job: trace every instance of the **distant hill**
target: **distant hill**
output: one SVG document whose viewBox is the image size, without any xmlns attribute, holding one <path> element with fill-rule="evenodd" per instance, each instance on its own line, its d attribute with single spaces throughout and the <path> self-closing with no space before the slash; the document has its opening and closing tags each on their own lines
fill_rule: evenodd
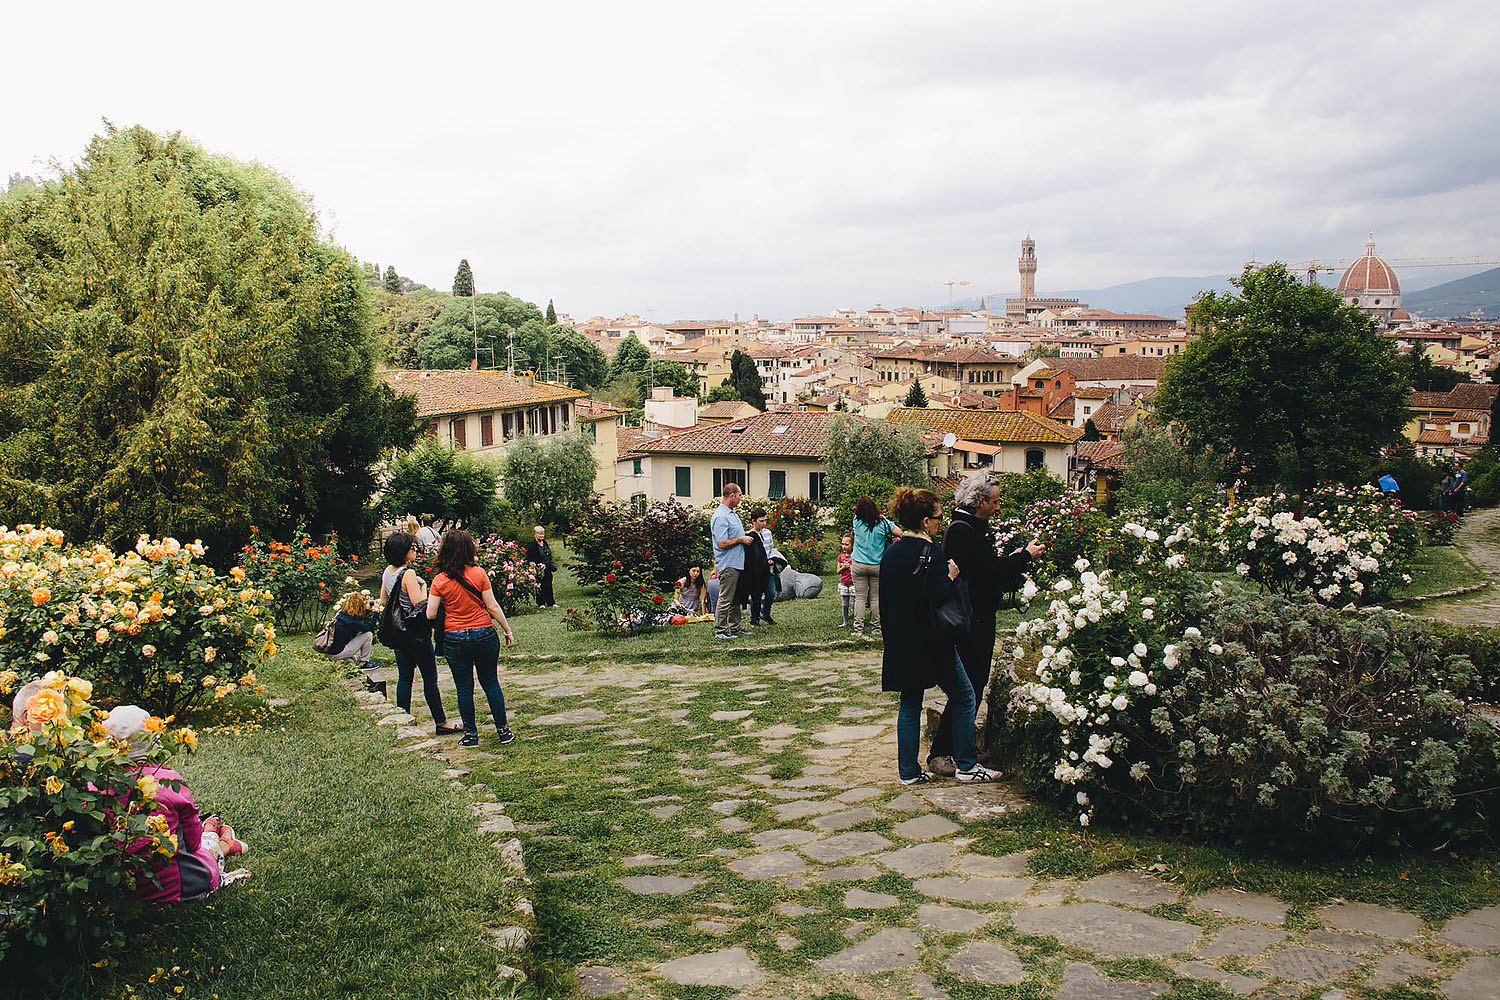
<svg viewBox="0 0 1500 1000">
<path fill-rule="evenodd" d="M 1229 291 L 1228 275 L 1179 277 L 1173 276 L 1151 278 L 1098 289 L 1072 290 L 1041 289 L 1039 295 L 1045 297 L 1077 298 L 1092 307 L 1123 313 L 1149 314 L 1178 318 L 1183 316 L 1186 305 L 1190 304 L 1199 292 L 1208 290 Z M 975 297 L 960 302 L 955 300 L 955 308 L 983 309 L 983 302 Z M 1003 296 L 995 297 L 991 305 L 997 312 L 1003 309 Z"/>
<path fill-rule="evenodd" d="M 1402 305 L 1411 313 L 1429 318 L 1455 318 L 1468 316 L 1482 309 L 1484 318 L 1492 319 L 1500 316 L 1500 268 L 1494 268 L 1480 273 L 1451 281 L 1422 290 L 1403 294 Z"/>
</svg>

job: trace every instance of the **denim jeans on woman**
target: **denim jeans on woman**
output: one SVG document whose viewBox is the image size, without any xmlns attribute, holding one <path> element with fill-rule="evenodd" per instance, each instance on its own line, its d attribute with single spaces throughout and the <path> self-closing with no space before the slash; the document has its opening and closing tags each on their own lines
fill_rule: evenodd
<svg viewBox="0 0 1500 1000">
<path fill-rule="evenodd" d="M 460 715 L 466 734 L 477 735 L 474 699 L 475 676 L 484 691 L 497 729 L 507 729 L 507 720 L 503 693 L 497 677 L 497 666 L 500 643 L 496 628 L 488 627 L 445 632 L 444 639 L 445 657 L 454 678 Z"/>
<path fill-rule="evenodd" d="M 953 726 L 952 734 L 953 754 L 957 770 L 969 770 L 977 764 L 977 749 L 974 732 L 974 723 L 977 705 L 974 691 L 964 667 L 955 653 L 953 670 L 950 676 L 939 681 L 938 685 L 948 697 L 948 709 L 952 712 Z M 918 761 L 924 690 L 901 692 L 897 723 L 898 773 L 902 779 L 915 778 L 923 771 Z"/>
<path fill-rule="evenodd" d="M 423 638 L 410 648 L 398 648 L 393 651 L 398 673 L 396 697 L 397 706 L 406 712 L 410 711 L 414 675 L 420 671 L 424 699 L 432 716 L 435 725 L 442 726 L 446 721 L 446 714 L 441 699 L 441 693 L 438 686 L 435 654 L 431 637 L 424 633 Z"/>
</svg>

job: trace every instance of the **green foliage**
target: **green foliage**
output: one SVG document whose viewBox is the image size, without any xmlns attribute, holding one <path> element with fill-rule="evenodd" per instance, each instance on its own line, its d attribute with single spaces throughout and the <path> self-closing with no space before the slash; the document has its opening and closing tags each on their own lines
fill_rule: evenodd
<svg viewBox="0 0 1500 1000">
<path fill-rule="evenodd" d="M 637 398 L 641 400 L 648 398 L 653 387 L 671 387 L 678 397 L 694 398 L 698 395 L 700 384 L 692 370 L 683 363 L 672 360 L 656 360 L 647 368 L 636 373 L 636 382 Z"/>
<path fill-rule="evenodd" d="M 1194 321 L 1204 333 L 1181 353 L 1169 359 L 1156 402 L 1156 415 L 1164 422 L 1177 421 L 1188 430 L 1194 447 L 1209 447 L 1248 466 L 1250 479 L 1262 484 L 1284 483 L 1297 490 L 1327 478 L 1342 478 L 1360 471 L 1397 437 L 1408 418 L 1406 374 L 1392 344 L 1379 333 L 1373 319 L 1354 306 L 1344 304 L 1333 290 L 1304 284 L 1279 263 L 1257 271 L 1247 268 L 1234 282 L 1241 294 L 1205 293 L 1193 307 Z"/>
<path fill-rule="evenodd" d="M 997 699 L 1011 731 L 999 746 L 1016 748 L 1022 780 L 1075 808 L 1157 831 L 1206 835 L 1305 853 L 1321 853 L 1359 846 L 1437 845 L 1487 835 L 1500 781 L 1500 733 L 1471 717 L 1467 704 L 1452 692 L 1473 686 L 1473 667 L 1464 657 L 1448 656 L 1421 626 L 1384 613 L 1358 617 L 1315 605 L 1252 595 L 1180 594 L 1149 609 L 1133 591 L 1122 604 L 1111 593 L 1094 593 L 1102 612 L 1058 638 L 1050 622 L 1026 631 L 1018 673 L 1032 679 Z M 1073 763 L 1069 746 L 1091 751 Z M 1090 603 L 1080 591 L 1073 602 L 1078 609 Z"/>
<path fill-rule="evenodd" d="M 1468 505 L 1475 507 L 1489 507 L 1500 503 L 1500 450 L 1493 444 L 1485 444 L 1468 463 L 1465 470 L 1469 478 L 1468 495 Z M 1500 406 L 1500 395 L 1497 395 L 1497 406 Z"/>
<path fill-rule="evenodd" d="M 784 497 L 769 505 L 767 522 L 775 538 L 811 538 L 821 536 L 819 509 L 816 502 L 806 498 Z"/>
<path fill-rule="evenodd" d="M 1028 362 L 1044 358 L 1055 358 L 1060 357 L 1060 347 L 1056 345 L 1034 343 L 1024 354 L 1022 360 Z"/>
<path fill-rule="evenodd" d="M 474 295 L 474 283 L 472 271 L 468 259 L 461 259 L 456 272 L 452 287 L 452 295 L 456 297 L 468 297 Z"/>
<path fill-rule="evenodd" d="M 1467 373 L 1434 364 L 1427 354 L 1425 346 L 1419 346 L 1401 359 L 1405 367 L 1407 379 L 1412 389 L 1417 391 L 1448 392 L 1459 384 L 1469 384 L 1474 381 Z"/>
<path fill-rule="evenodd" d="M 610 363 L 608 378 L 611 382 L 627 375 L 632 376 L 648 367 L 651 359 L 649 350 L 633 332 L 621 340 Z"/>
<path fill-rule="evenodd" d="M 549 372 L 559 367 L 564 370 L 567 384 L 582 389 L 591 390 L 603 384 L 607 375 L 609 363 L 603 352 L 590 340 L 570 327 L 550 325 L 545 329 L 549 342 L 547 350 L 550 362 Z"/>
<path fill-rule="evenodd" d="M 903 405 L 907 407 L 915 407 L 926 408 L 929 404 L 928 398 L 919 378 L 916 378 L 906 396 Z"/>
<path fill-rule="evenodd" d="M 736 349 L 731 356 L 731 381 L 739 398 L 763 411 L 768 407 L 763 390 L 763 382 L 753 358 L 743 351 Z"/>
<path fill-rule="evenodd" d="M 1103 438 L 1092 417 L 1086 419 L 1084 426 L 1084 432 L 1080 440 L 1087 441 L 1098 441 Z"/>
<path fill-rule="evenodd" d="M 549 298 L 545 313 L 545 322 L 549 327 L 557 325 L 557 315 L 553 301 Z"/>
<path fill-rule="evenodd" d="M 477 294 L 464 298 L 446 298 L 438 318 L 432 322 L 418 346 L 418 357 L 422 368 L 469 368 L 475 356 L 476 334 L 481 367 L 507 368 L 514 349 L 516 370 L 540 371 L 546 344 L 542 316 L 534 305 L 502 292 Z"/>
<path fill-rule="evenodd" d="M 503 472 L 503 492 L 522 523 L 553 525 L 566 532 L 582 513 L 585 499 L 593 494 L 597 468 L 590 439 L 579 430 L 568 433 L 540 438 L 526 434 L 511 444 L 506 453 Z"/>
<path fill-rule="evenodd" d="M 1144 509 L 1158 516 L 1165 516 L 1175 507 L 1179 508 L 1218 491 L 1218 484 L 1228 475 L 1227 462 L 1214 451 L 1189 448 L 1170 428 L 1138 421 L 1126 428 L 1121 436 L 1122 456 L 1127 467 L 1122 474 L 1118 501 L 1122 507 Z"/>
<path fill-rule="evenodd" d="M 861 497 L 870 496 L 883 516 L 897 488 L 897 484 L 887 477 L 870 473 L 861 473 L 849 481 L 842 493 L 834 515 L 834 526 L 841 535 L 848 532 L 853 521 L 853 508 Z"/>
<path fill-rule="evenodd" d="M 399 295 L 403 293 L 402 282 L 394 267 L 388 264 L 383 280 L 383 289 L 390 294 Z"/>
<path fill-rule="evenodd" d="M 994 473 L 998 483 L 997 498 L 1000 504 L 1000 513 L 1011 516 L 1021 515 L 1034 503 L 1045 500 L 1055 500 L 1063 496 L 1066 491 L 1065 485 L 1044 469 L 1038 468 L 1024 473 L 1002 472 Z"/>
<path fill-rule="evenodd" d="M 703 399 L 704 404 L 711 404 L 723 401 L 742 401 L 733 383 L 726 382 L 709 390 L 708 394 Z"/>
<path fill-rule="evenodd" d="M 126 545 L 141 532 L 203 538 L 215 553 L 231 554 L 247 539 L 252 522 L 279 531 L 301 522 L 317 533 L 334 530 L 357 544 L 373 529 L 367 505 L 375 486 L 372 466 L 387 448 L 411 441 L 415 403 L 397 399 L 374 370 L 379 350 L 360 268 L 346 253 L 321 240 L 305 198 L 271 170 L 211 155 L 189 141 L 136 128 L 94 137 L 79 165 L 45 186 L 10 193 L 0 203 L 0 239 L 6 263 L 0 270 L 0 506 L 17 520 L 53 522 L 73 536 Z"/>
<path fill-rule="evenodd" d="M 615 563 L 630 567 L 651 565 L 654 575 L 651 581 L 657 586 L 667 586 L 684 575 L 693 564 L 712 566 L 708 513 L 673 500 L 649 502 L 643 510 L 626 503 L 605 504 L 594 494 L 567 540 L 575 560 L 571 565 L 574 574 L 585 586 L 603 583 L 607 574 L 619 568 Z"/>
<path fill-rule="evenodd" d="M 837 551 L 837 543 L 817 536 L 810 537 L 791 537 L 777 540 L 777 547 L 787 559 L 792 568 L 799 572 L 814 574 L 822 574 L 828 569 Z"/>
<path fill-rule="evenodd" d="M 1500 628 L 1469 624 L 1459 625 L 1433 619 L 1424 621 L 1424 626 L 1435 642 L 1439 644 L 1436 655 L 1445 662 L 1451 657 L 1463 657 L 1473 665 L 1473 675 L 1454 679 L 1465 683 L 1452 689 L 1460 696 L 1491 704 L 1500 701 Z"/>
<path fill-rule="evenodd" d="M 0 731 L 0 828 L 5 834 L 0 853 L 0 962 L 19 955 L 24 960 L 5 966 L 7 980 L 24 995 L 40 996 L 51 990 L 41 983 L 94 958 L 103 947 L 125 945 L 127 919 L 141 913 L 126 894 L 149 877 L 141 862 L 171 856 L 175 849 L 161 817 L 153 818 L 158 780 L 139 768 L 167 764 L 171 755 L 196 745 L 197 736 L 184 728 L 169 733 L 160 717 L 147 722 L 164 737 L 134 766 L 123 745 L 109 739 L 93 716 L 90 684 L 59 673 L 33 702 L 33 714 L 49 716 L 38 733 L 21 727 L 9 734 Z M 34 994 L 23 988 L 22 977 L 36 979 Z"/>
<path fill-rule="evenodd" d="M 351 574 L 357 569 L 358 557 L 341 558 L 334 544 L 318 545 L 300 528 L 292 534 L 290 542 L 268 540 L 255 530 L 251 543 L 244 548 L 240 564 L 249 586 L 272 595 L 272 610 L 278 625 L 289 631 L 312 631 L 331 618 L 343 596 L 357 587 Z"/>
<path fill-rule="evenodd" d="M 1437 508 L 1442 478 L 1452 470 L 1453 461 L 1435 461 L 1418 458 L 1410 449 L 1404 449 L 1392 457 L 1383 458 L 1363 471 L 1359 478 L 1360 482 L 1376 482 L 1381 475 L 1390 474 L 1396 479 L 1401 488 L 1402 505 L 1411 510 L 1429 510 Z"/>
<path fill-rule="evenodd" d="M 879 469 L 884 477 L 899 485 L 926 487 L 930 481 L 926 465 L 926 448 L 917 429 L 911 425 L 899 425 L 883 421 L 867 422 L 841 416 L 831 421 L 827 434 L 826 489 L 829 496 L 843 497 L 850 483 L 867 469 Z"/>
<path fill-rule="evenodd" d="M 421 366 L 420 345 L 441 313 L 448 298 L 436 293 L 405 295 L 393 295 L 381 289 L 373 292 L 376 320 L 384 346 L 386 362 L 392 367 L 400 369 L 414 369 Z"/>
<path fill-rule="evenodd" d="M 389 465 L 379 510 L 384 518 L 394 520 L 409 515 L 431 515 L 446 527 L 462 527 L 473 533 L 489 525 L 502 511 L 497 503 L 498 473 L 496 466 L 477 457 L 427 439 L 397 456 Z"/>
<path fill-rule="evenodd" d="M 515 614 L 523 603 L 534 599 L 539 589 L 541 573 L 540 566 L 526 559 L 524 544 L 496 535 L 476 537 L 476 563 L 490 578 L 493 592 L 497 601 L 508 615 Z M 421 572 L 428 581 L 436 577 L 438 548 L 433 548 L 421 556 Z M 529 537 L 529 527 L 524 530 Z"/>
<path fill-rule="evenodd" d="M 615 560 L 605 567 L 596 596 L 590 607 L 592 623 L 599 632 L 612 635 L 634 635 L 653 630 L 656 617 L 670 605 L 671 591 L 658 585 L 663 575 L 655 559 L 647 555 L 640 563 L 627 563 L 622 560 Z"/>
<path fill-rule="evenodd" d="M 262 591 L 240 582 L 244 574 L 237 568 L 222 578 L 203 562 L 201 544 L 143 538 L 121 556 L 100 545 L 67 545 L 60 530 L 28 527 L 0 534 L 5 559 L 17 567 L 0 581 L 0 661 L 26 678 L 57 669 L 92 682 L 102 698 L 113 704 L 133 702 L 164 715 L 187 711 L 256 684 L 253 668 L 275 652 L 274 633 Z"/>
</svg>

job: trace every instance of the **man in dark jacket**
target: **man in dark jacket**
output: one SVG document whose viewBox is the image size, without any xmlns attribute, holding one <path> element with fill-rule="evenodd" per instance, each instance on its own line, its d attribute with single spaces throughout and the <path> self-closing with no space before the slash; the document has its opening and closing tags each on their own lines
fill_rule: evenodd
<svg viewBox="0 0 1500 1000">
<path fill-rule="evenodd" d="M 533 539 L 526 544 L 525 551 L 527 560 L 542 567 L 538 580 L 539 588 L 536 601 L 539 608 L 556 607 L 553 591 L 553 576 L 556 568 L 554 559 L 549 546 L 545 539 L 545 528 L 538 524 L 534 529 Z"/>
<path fill-rule="evenodd" d="M 758 531 L 752 530 L 747 534 L 752 540 L 746 548 L 745 565 L 739 576 L 735 592 L 735 601 L 742 608 L 750 605 L 753 596 L 761 594 L 767 589 L 770 575 L 769 558 L 761 535 Z"/>
<path fill-rule="evenodd" d="M 977 471 L 965 479 L 955 492 L 955 511 L 942 539 L 942 550 L 959 565 L 973 611 L 972 631 L 958 641 L 957 650 L 978 701 L 982 698 L 990 675 L 996 641 L 996 617 L 1002 595 L 1018 590 L 1029 563 L 1043 552 L 1043 547 L 1035 540 L 1003 557 L 997 551 L 989 520 L 998 507 L 999 482 L 989 471 Z M 952 717 L 946 706 L 933 735 L 927 766 L 934 773 L 951 775 L 954 771 Z"/>
</svg>

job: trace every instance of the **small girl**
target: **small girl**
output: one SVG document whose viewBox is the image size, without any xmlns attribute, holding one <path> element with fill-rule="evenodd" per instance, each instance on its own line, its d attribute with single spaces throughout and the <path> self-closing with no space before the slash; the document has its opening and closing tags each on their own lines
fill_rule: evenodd
<svg viewBox="0 0 1500 1000">
<path fill-rule="evenodd" d="M 852 535 L 845 534 L 842 538 L 837 563 L 839 577 L 838 592 L 841 599 L 843 614 L 843 621 L 838 628 L 849 627 L 855 593 L 852 572 L 852 550 L 853 540 Z"/>
</svg>

